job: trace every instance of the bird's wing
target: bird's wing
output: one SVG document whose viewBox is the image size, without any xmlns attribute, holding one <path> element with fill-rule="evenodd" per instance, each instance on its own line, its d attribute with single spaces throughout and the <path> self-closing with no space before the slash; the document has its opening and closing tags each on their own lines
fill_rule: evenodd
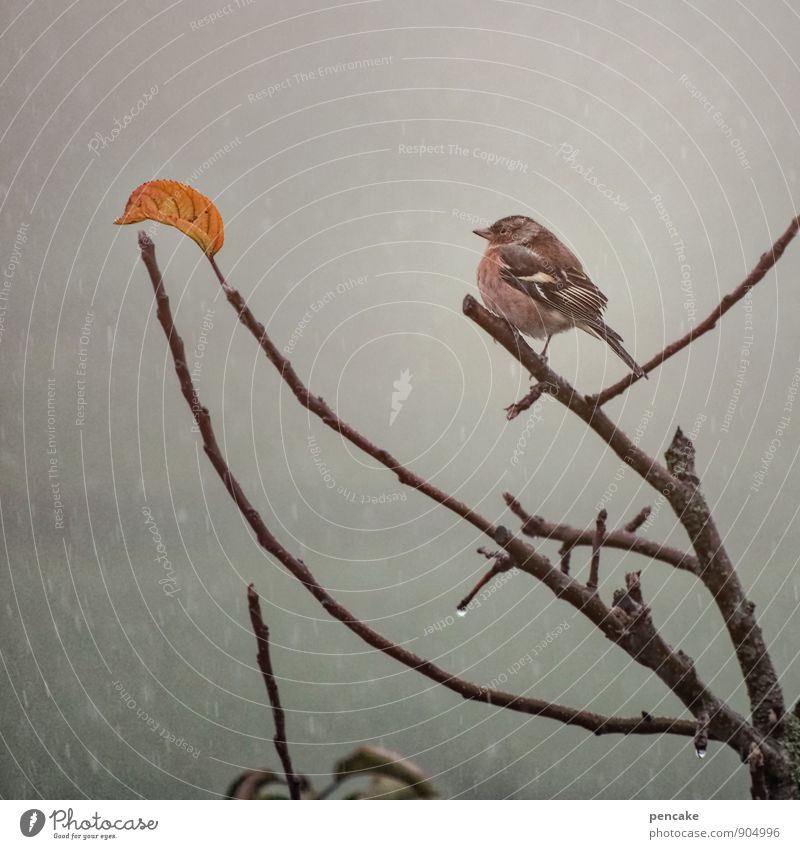
<svg viewBox="0 0 800 849">
<path fill-rule="evenodd" d="M 519 245 L 503 245 L 498 250 L 502 277 L 510 285 L 534 299 L 571 317 L 577 321 L 593 325 L 600 319 L 608 299 L 592 282 L 578 263 L 565 266 L 556 266 L 535 250 Z"/>
</svg>

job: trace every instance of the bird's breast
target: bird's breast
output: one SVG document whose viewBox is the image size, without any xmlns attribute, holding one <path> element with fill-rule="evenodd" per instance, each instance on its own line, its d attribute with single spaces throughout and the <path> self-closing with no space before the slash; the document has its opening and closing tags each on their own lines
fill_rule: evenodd
<svg viewBox="0 0 800 849">
<path fill-rule="evenodd" d="M 501 265 L 491 253 L 486 253 L 478 265 L 477 278 L 478 289 L 485 304 L 490 310 L 504 317 L 522 333 L 540 339 L 571 328 L 573 324 L 566 316 L 509 285 L 501 276 Z"/>
</svg>

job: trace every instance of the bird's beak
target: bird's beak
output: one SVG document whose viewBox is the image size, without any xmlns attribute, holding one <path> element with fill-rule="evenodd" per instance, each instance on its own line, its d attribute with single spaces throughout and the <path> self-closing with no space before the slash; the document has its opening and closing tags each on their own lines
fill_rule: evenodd
<svg viewBox="0 0 800 849">
<path fill-rule="evenodd" d="M 488 228 L 480 228 L 471 231 L 476 235 L 487 240 L 491 240 L 492 236 L 491 230 Z"/>
</svg>

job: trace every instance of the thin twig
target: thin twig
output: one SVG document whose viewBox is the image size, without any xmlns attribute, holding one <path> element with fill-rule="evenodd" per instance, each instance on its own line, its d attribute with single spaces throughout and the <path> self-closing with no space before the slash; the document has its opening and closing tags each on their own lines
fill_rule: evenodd
<svg viewBox="0 0 800 849">
<path fill-rule="evenodd" d="M 537 382 L 523 398 L 505 408 L 506 416 L 507 420 L 511 421 L 535 404 L 543 394 L 547 394 L 550 389 L 550 385 L 545 382 Z"/>
<path fill-rule="evenodd" d="M 649 517 L 652 511 L 651 506 L 644 506 L 639 512 L 639 513 L 624 526 L 624 530 L 628 533 L 634 534 L 645 522 Z"/>
<path fill-rule="evenodd" d="M 494 560 L 493 565 L 468 594 L 457 606 L 457 611 L 463 614 L 480 590 L 496 576 L 512 569 L 515 565 L 513 560 L 504 552 L 491 552 L 482 547 L 478 549 L 478 553 L 482 554 L 488 559 Z"/>
<path fill-rule="evenodd" d="M 800 226 L 800 217 L 796 217 L 787 229 L 775 243 L 770 250 L 762 255 L 759 261 L 742 283 L 731 292 L 723 297 L 720 302 L 704 320 L 695 326 L 684 336 L 670 344 L 643 365 L 642 370 L 647 374 L 714 327 L 719 319 L 765 277 L 769 270 L 774 266 L 797 233 Z M 639 379 L 634 373 L 628 373 L 624 378 L 589 399 L 598 406 L 602 406 L 623 392 Z"/>
<path fill-rule="evenodd" d="M 269 631 L 262 617 L 259 597 L 252 582 L 247 591 L 249 613 L 258 648 L 257 661 L 265 683 L 273 715 L 275 727 L 274 745 L 282 764 L 291 799 L 301 800 L 300 782 L 292 764 L 286 736 L 285 714 L 281 705 L 279 692 L 272 666 L 269 648 Z"/>
</svg>

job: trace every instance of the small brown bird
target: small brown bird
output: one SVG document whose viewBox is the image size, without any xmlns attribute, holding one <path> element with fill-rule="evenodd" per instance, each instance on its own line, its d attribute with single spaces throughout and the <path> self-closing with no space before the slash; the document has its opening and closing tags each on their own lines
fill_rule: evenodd
<svg viewBox="0 0 800 849">
<path fill-rule="evenodd" d="M 551 231 L 524 215 L 504 217 L 487 228 L 472 231 L 489 242 L 478 268 L 477 276 L 478 288 L 487 307 L 505 318 L 522 333 L 546 341 L 541 356 L 545 357 L 551 337 L 558 333 L 577 327 L 605 341 L 638 377 L 646 377 L 645 373 L 623 347 L 621 336 L 605 324 L 602 315 L 608 300 L 585 273 L 579 260 Z"/>
</svg>

